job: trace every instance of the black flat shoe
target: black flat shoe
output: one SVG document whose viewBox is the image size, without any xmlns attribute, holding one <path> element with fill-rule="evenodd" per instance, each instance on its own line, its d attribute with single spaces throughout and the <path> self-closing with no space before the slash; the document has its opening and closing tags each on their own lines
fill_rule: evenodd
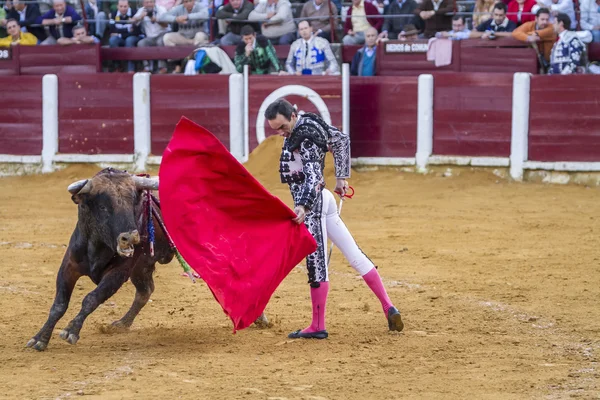
<svg viewBox="0 0 600 400">
<path fill-rule="evenodd" d="M 400 332 L 404 329 L 404 325 L 402 321 L 400 313 L 397 308 L 391 306 L 388 310 L 387 315 L 389 330 L 392 331 L 396 331 Z"/>
<path fill-rule="evenodd" d="M 304 333 L 300 330 L 298 330 L 293 332 L 288 335 L 288 338 L 295 339 L 303 338 L 312 339 L 326 339 L 328 336 L 328 332 L 325 330 L 323 330 L 315 332 L 310 332 Z"/>
</svg>

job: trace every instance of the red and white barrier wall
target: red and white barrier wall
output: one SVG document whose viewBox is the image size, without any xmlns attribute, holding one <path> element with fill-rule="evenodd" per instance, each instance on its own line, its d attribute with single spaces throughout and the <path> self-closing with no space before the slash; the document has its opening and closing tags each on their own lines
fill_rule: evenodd
<svg viewBox="0 0 600 400">
<path fill-rule="evenodd" d="M 250 76 L 246 74 L 193 76 L 134 74 L 101 74 L 0 77 L 4 107 L 0 109 L 0 163 L 31 166 L 44 172 L 51 172 L 58 163 L 107 163 L 130 164 L 138 170 L 157 164 L 179 118 L 185 116 L 209 129 L 242 161 L 270 133 L 262 117 L 265 107 L 274 99 L 285 96 L 302 110 L 319 112 L 327 120 L 351 134 L 353 163 L 372 165 L 413 165 L 422 172 L 430 165 L 446 164 L 499 167 L 509 167 L 510 175 L 517 180 L 522 179 L 526 170 L 577 171 L 600 171 L 600 90 L 600 76 L 540 76 L 523 73 L 512 74 L 480 73 L 440 73 L 432 75 L 376 77 L 349 77 L 348 65 L 344 65 L 342 76 Z"/>
</svg>

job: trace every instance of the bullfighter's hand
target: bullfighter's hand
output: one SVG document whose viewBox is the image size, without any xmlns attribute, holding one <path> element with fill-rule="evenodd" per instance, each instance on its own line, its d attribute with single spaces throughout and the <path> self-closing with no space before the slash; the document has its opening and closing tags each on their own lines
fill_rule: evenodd
<svg viewBox="0 0 600 400">
<path fill-rule="evenodd" d="M 348 182 L 344 179 L 336 179 L 336 186 L 334 190 L 334 192 L 343 197 L 345 196 L 348 190 Z"/>
<path fill-rule="evenodd" d="M 306 215 L 306 211 L 304 206 L 296 206 L 294 212 L 295 212 L 297 216 L 293 219 L 294 222 L 298 224 L 302 224 L 304 222 Z"/>
</svg>

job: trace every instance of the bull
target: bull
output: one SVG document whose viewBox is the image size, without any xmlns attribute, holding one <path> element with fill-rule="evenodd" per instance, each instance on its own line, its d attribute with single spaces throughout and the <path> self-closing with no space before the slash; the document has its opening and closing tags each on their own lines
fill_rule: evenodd
<svg viewBox="0 0 600 400">
<path fill-rule="evenodd" d="M 158 180 L 129 175 L 129 173 L 108 168 L 101 171 L 92 178 L 73 183 L 67 188 L 78 208 L 78 219 L 57 275 L 55 298 L 46 322 L 38 333 L 26 345 L 39 351 L 46 350 L 55 326 L 67 310 L 74 287 L 80 277 L 87 276 L 98 286 L 83 298 L 81 310 L 60 333 L 59 337 L 71 344 L 77 344 L 84 320 L 100 305 L 116 293 L 129 278 L 136 289 L 134 301 L 127 313 L 120 319 L 112 323 L 114 327 L 129 329 L 140 310 L 145 306 L 154 290 L 153 274 L 156 262 L 167 265 L 173 258 L 174 252 L 165 233 L 159 226 L 156 216 L 161 216 L 159 207 L 153 208 L 158 212 L 152 216 L 155 229 L 154 255 L 150 251 L 147 204 L 152 201 L 144 190 L 158 190 Z"/>
</svg>

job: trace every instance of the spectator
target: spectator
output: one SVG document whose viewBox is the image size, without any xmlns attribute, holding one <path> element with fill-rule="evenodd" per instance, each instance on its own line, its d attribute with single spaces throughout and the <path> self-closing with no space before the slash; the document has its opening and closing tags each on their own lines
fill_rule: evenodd
<svg viewBox="0 0 600 400">
<path fill-rule="evenodd" d="M 494 39 L 497 37 L 511 37 L 513 32 L 516 28 L 516 23 L 508 19 L 506 15 L 507 11 L 507 6 L 503 2 L 495 3 L 492 14 L 492 18 L 480 24 L 476 27 L 476 31 L 480 34 L 481 39 Z M 480 35 L 475 34 L 476 36 Z"/>
<path fill-rule="evenodd" d="M 169 11 L 174 7 L 180 5 L 182 2 L 182 0 L 156 0 L 156 5 L 163 8 L 168 12 Z"/>
<path fill-rule="evenodd" d="M 26 32 L 22 32 L 19 23 L 14 19 L 8 19 L 6 25 L 8 36 L 4 38 L 0 39 L 0 47 L 9 47 L 13 45 L 37 45 L 38 40 L 33 34 Z"/>
<path fill-rule="evenodd" d="M 452 26 L 452 15 L 449 14 L 453 12 L 453 2 L 449 0 L 424 0 L 419 7 L 415 10 L 415 14 L 424 21 L 424 30 L 421 36 L 428 39 L 434 37 L 437 32 L 449 31 Z"/>
<path fill-rule="evenodd" d="M 6 30 L 5 28 L 7 23 L 6 16 L 6 10 L 4 4 L 0 8 L 0 38 L 2 38 L 6 37 Z"/>
<path fill-rule="evenodd" d="M 556 38 L 553 26 L 549 24 L 550 11 L 546 8 L 542 8 L 537 11 L 535 20 L 524 23 L 513 31 L 512 35 L 515 39 L 532 44 L 532 46 L 541 47 L 541 53 L 545 61 L 548 62 L 550 58 L 551 51 Z"/>
<path fill-rule="evenodd" d="M 302 75 L 335 75 L 339 74 L 339 68 L 335 57 L 327 40 L 313 34 L 310 24 L 305 20 L 298 23 L 298 30 L 300 38 L 292 44 L 287 58 L 286 65 L 287 72 L 291 74 Z"/>
<path fill-rule="evenodd" d="M 352 6 L 348 9 L 344 27 L 344 31 L 346 34 L 342 40 L 344 45 L 359 45 L 365 43 L 365 34 L 369 27 L 374 27 L 378 32 L 383 24 L 383 18 L 373 18 L 373 16 L 379 17 L 379 13 L 376 7 L 370 2 L 363 0 L 352 0 Z"/>
<path fill-rule="evenodd" d="M 536 13 L 539 8 L 548 8 L 550 11 L 550 23 L 554 24 L 556 16 L 560 13 L 564 13 L 568 15 L 570 19 L 572 26 L 567 28 L 574 30 L 577 28 L 577 20 L 576 22 L 573 0 L 538 0 L 537 5 L 532 8 L 532 12 Z"/>
<path fill-rule="evenodd" d="M 485 22 L 491 19 L 493 11 L 494 5 L 496 4 L 496 0 L 476 0 L 475 5 L 473 10 L 472 21 L 473 27 L 476 27 Z"/>
<path fill-rule="evenodd" d="M 331 26 L 329 17 L 330 13 L 329 4 L 328 0 L 308 0 L 302 8 L 300 18 L 309 18 L 312 31 L 319 36 L 329 41 L 331 38 Z M 338 13 L 338 9 L 335 3 L 332 0 L 331 5 L 331 15 L 335 17 Z M 324 17 L 319 19 L 312 19 L 318 17 Z M 335 19 L 334 21 L 334 27 L 335 25 Z"/>
<path fill-rule="evenodd" d="M 404 30 L 399 33 L 398 38 L 401 41 L 414 40 L 418 39 L 418 33 L 419 33 L 415 25 L 411 24 L 408 24 L 404 26 Z"/>
<path fill-rule="evenodd" d="M 141 23 L 141 29 L 145 37 L 140 40 L 137 44 L 138 47 L 164 46 L 163 37 L 169 30 L 167 25 L 158 22 L 161 17 L 167 12 L 164 8 L 155 4 L 155 0 L 143 0 L 143 8 L 137 11 L 133 18 L 136 23 Z M 145 72 L 152 72 L 154 68 L 154 61 L 144 60 L 143 63 Z M 159 60 L 158 63 L 159 69 L 161 73 L 167 73 L 166 62 L 163 60 Z"/>
<path fill-rule="evenodd" d="M 581 0 L 580 5 L 580 24 L 582 29 L 590 31 L 592 33 L 594 42 L 600 42 L 600 0 Z"/>
<path fill-rule="evenodd" d="M 158 21 L 162 23 L 176 23 L 178 28 L 177 32 L 169 32 L 164 35 L 163 40 L 165 46 L 194 45 L 199 45 L 208 43 L 208 36 L 205 32 L 206 22 L 209 18 L 208 7 L 203 4 L 194 2 L 196 0 L 183 0 L 183 4 L 175 6 L 169 11 L 161 16 Z"/>
<path fill-rule="evenodd" d="M 118 0 L 117 10 L 112 12 L 110 23 L 110 33 L 109 46 L 112 48 L 123 47 L 130 48 L 135 47 L 139 40 L 141 32 L 138 24 L 133 18 L 137 11 L 129 6 L 128 0 Z M 135 72 L 135 65 L 133 61 L 129 61 L 127 64 L 127 69 L 130 73 Z"/>
<path fill-rule="evenodd" d="M 296 38 L 296 26 L 293 20 L 293 16 L 290 2 L 287 0 L 268 0 L 265 2 L 261 2 L 255 6 L 254 10 L 249 14 L 249 20 L 254 21 L 262 21 L 261 28 L 262 35 L 271 41 L 271 43 L 277 43 L 283 45 L 290 45 Z"/>
<path fill-rule="evenodd" d="M 585 51 L 584 45 L 575 32 L 571 32 L 567 29 L 571 26 L 571 21 L 568 15 L 563 13 L 559 13 L 556 18 L 553 28 L 556 34 L 558 34 L 558 40 L 554 45 L 551 52 L 549 74 L 557 74 L 564 75 L 577 73 L 577 68 L 582 65 L 582 61 Z"/>
<path fill-rule="evenodd" d="M 98 38 L 94 36 L 87 35 L 87 31 L 83 25 L 78 25 L 73 28 L 73 38 L 59 38 L 57 41 L 59 45 L 89 44 L 98 43 L 100 42 Z"/>
<path fill-rule="evenodd" d="M 250 74 L 267 74 L 272 70 L 275 72 L 279 72 L 281 68 L 274 48 L 270 41 L 265 37 L 261 35 L 257 36 L 254 30 L 251 26 L 247 25 L 241 29 L 242 42 L 237 46 L 234 60 L 237 72 L 242 73 L 245 65 L 249 65 Z"/>
<path fill-rule="evenodd" d="M 41 15 L 38 5 L 35 3 L 26 3 L 22 0 L 15 0 L 12 2 L 13 6 L 9 11 L 6 16 L 7 19 L 14 19 L 18 21 L 22 31 L 30 33 L 37 37 L 37 39 L 41 41 L 45 40 L 47 36 L 43 28 L 38 26 L 32 26 L 40 24 L 39 19 Z"/>
<path fill-rule="evenodd" d="M 365 34 L 365 46 L 357 51 L 351 63 L 351 75 L 356 76 L 375 76 L 376 70 L 376 53 L 377 31 L 374 27 L 370 27 Z"/>
<path fill-rule="evenodd" d="M 535 16 L 532 10 L 536 4 L 535 0 L 512 0 L 508 5 L 508 10 L 507 17 L 514 22 L 519 26 L 524 23 L 531 22 L 535 20 Z"/>
<path fill-rule="evenodd" d="M 108 26 L 108 18 L 106 13 L 102 9 L 102 1 L 98 0 L 87 0 L 84 10 L 85 8 L 86 17 L 88 21 L 92 20 L 95 22 L 89 22 L 89 29 L 98 39 L 102 40 L 106 31 L 106 27 Z"/>
<path fill-rule="evenodd" d="M 66 5 L 65 0 L 53 0 L 53 9 L 39 17 L 37 21 L 45 26 L 49 26 L 50 35 L 40 44 L 45 45 L 50 45 L 57 44 L 57 40 L 62 37 L 71 38 L 73 37 L 72 30 L 73 28 L 81 18 L 79 14 L 70 6 Z"/>
<path fill-rule="evenodd" d="M 437 38 L 448 38 L 452 40 L 461 40 L 468 39 L 471 34 L 470 30 L 466 26 L 465 21 L 463 16 L 459 15 L 455 15 L 452 19 L 452 30 L 448 32 L 437 32 L 435 36 Z"/>
<path fill-rule="evenodd" d="M 226 33 L 220 40 L 220 44 L 224 46 L 239 45 L 242 41 L 240 33 L 242 28 L 246 23 L 242 21 L 247 20 L 254 7 L 250 1 L 246 0 L 232 0 L 227 4 L 219 9 L 216 14 L 216 18 L 227 24 Z"/>
<path fill-rule="evenodd" d="M 393 0 L 392 2 L 386 10 L 384 15 L 388 17 L 383 22 L 381 35 L 379 35 L 379 39 L 397 39 L 401 31 L 403 31 L 405 25 L 411 22 L 414 18 L 412 15 L 417 7 L 417 3 L 413 0 Z M 403 16 L 409 14 L 412 16 L 410 17 Z"/>
</svg>

